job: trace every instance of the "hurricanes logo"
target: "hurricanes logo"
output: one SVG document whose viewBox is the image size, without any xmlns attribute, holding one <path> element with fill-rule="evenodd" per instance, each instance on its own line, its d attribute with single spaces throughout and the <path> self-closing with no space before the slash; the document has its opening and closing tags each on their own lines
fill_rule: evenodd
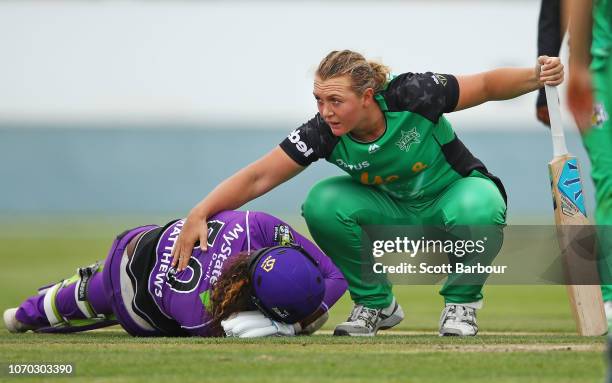
<svg viewBox="0 0 612 383">
<path fill-rule="evenodd" d="M 276 259 L 271 257 L 273 256 L 272 255 L 268 255 L 265 259 L 261 265 L 261 267 L 264 271 L 269 272 L 274 268 L 275 263 Z"/>
<path fill-rule="evenodd" d="M 407 132 L 402 130 L 401 133 L 401 138 L 395 144 L 403 151 L 408 152 L 412 144 L 416 144 L 421 142 L 420 139 L 420 135 L 417 131 L 415 126 L 414 128 Z"/>
</svg>

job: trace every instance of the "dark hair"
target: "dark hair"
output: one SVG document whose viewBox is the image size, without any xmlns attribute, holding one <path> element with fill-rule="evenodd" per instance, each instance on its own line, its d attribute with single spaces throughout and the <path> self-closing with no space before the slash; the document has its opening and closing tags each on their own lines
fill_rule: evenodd
<svg viewBox="0 0 612 383">
<path fill-rule="evenodd" d="M 223 269 L 221 276 L 213 286 L 211 296 L 212 315 L 211 332 L 213 336 L 223 336 L 224 332 L 221 326 L 221 321 L 224 320 L 234 313 L 242 311 L 248 310 L 251 304 L 251 280 L 249 266 L 251 257 L 248 252 L 244 251 L 231 258 Z"/>
</svg>

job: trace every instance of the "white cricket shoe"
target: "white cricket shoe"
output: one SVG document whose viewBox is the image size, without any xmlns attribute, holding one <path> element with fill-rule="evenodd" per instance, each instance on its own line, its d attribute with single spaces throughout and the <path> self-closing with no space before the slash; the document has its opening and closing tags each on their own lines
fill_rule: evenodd
<svg viewBox="0 0 612 383">
<path fill-rule="evenodd" d="M 478 331 L 478 327 L 476 323 L 476 310 L 477 309 L 460 304 L 447 304 L 441 314 L 439 326 L 439 336 L 475 336 Z"/>
<path fill-rule="evenodd" d="M 12 333 L 21 333 L 25 332 L 34 328 L 34 327 L 25 324 L 17 320 L 16 317 L 17 308 L 10 308 L 5 310 L 3 316 L 5 326 L 8 331 Z"/>
<path fill-rule="evenodd" d="M 612 328 L 612 301 L 608 300 L 609 301 L 604 301 L 604 310 L 607 321 L 609 333 Z"/>
<path fill-rule="evenodd" d="M 381 309 L 375 309 L 366 307 L 362 305 L 355 305 L 351 313 L 346 322 L 340 323 L 334 330 L 334 336 L 375 336 L 378 330 L 383 330 L 391 328 L 400 323 L 404 317 L 403 311 L 400 305 L 396 301 L 394 297 L 392 302 L 388 307 Z"/>
<path fill-rule="evenodd" d="M 609 301 L 604 301 L 604 307 L 605 315 L 607 319 L 609 322 L 612 321 L 612 301 L 608 300 Z"/>
</svg>

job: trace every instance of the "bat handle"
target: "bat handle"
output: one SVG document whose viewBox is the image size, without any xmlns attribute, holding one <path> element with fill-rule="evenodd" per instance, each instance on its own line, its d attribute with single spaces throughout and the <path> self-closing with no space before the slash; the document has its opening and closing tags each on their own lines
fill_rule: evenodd
<svg viewBox="0 0 612 383">
<path fill-rule="evenodd" d="M 561 119 L 558 91 L 556 86 L 545 85 L 545 90 L 551 127 L 553 150 L 554 157 L 559 157 L 568 154 Z"/>
</svg>

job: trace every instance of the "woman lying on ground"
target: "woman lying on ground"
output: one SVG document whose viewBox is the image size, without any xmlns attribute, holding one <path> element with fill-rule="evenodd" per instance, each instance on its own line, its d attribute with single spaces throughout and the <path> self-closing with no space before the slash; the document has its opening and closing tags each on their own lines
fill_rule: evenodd
<svg viewBox="0 0 612 383">
<path fill-rule="evenodd" d="M 129 229 L 115 238 L 105 261 L 81 269 L 71 278 L 40 288 L 38 294 L 27 299 L 17 308 L 4 311 L 5 326 L 12 333 L 29 331 L 56 333 L 78 332 L 119 324 L 132 336 L 230 336 L 245 337 L 310 334 L 319 329 L 327 319 L 327 311 L 345 292 L 347 284 L 337 267 L 315 245 L 278 218 L 261 212 L 237 211 L 223 211 L 208 220 L 207 250 L 203 252 L 199 246 L 194 247 L 188 266 L 182 272 L 171 266 L 171 252 L 185 221 L 175 220 L 162 227 L 151 225 Z"/>
</svg>

